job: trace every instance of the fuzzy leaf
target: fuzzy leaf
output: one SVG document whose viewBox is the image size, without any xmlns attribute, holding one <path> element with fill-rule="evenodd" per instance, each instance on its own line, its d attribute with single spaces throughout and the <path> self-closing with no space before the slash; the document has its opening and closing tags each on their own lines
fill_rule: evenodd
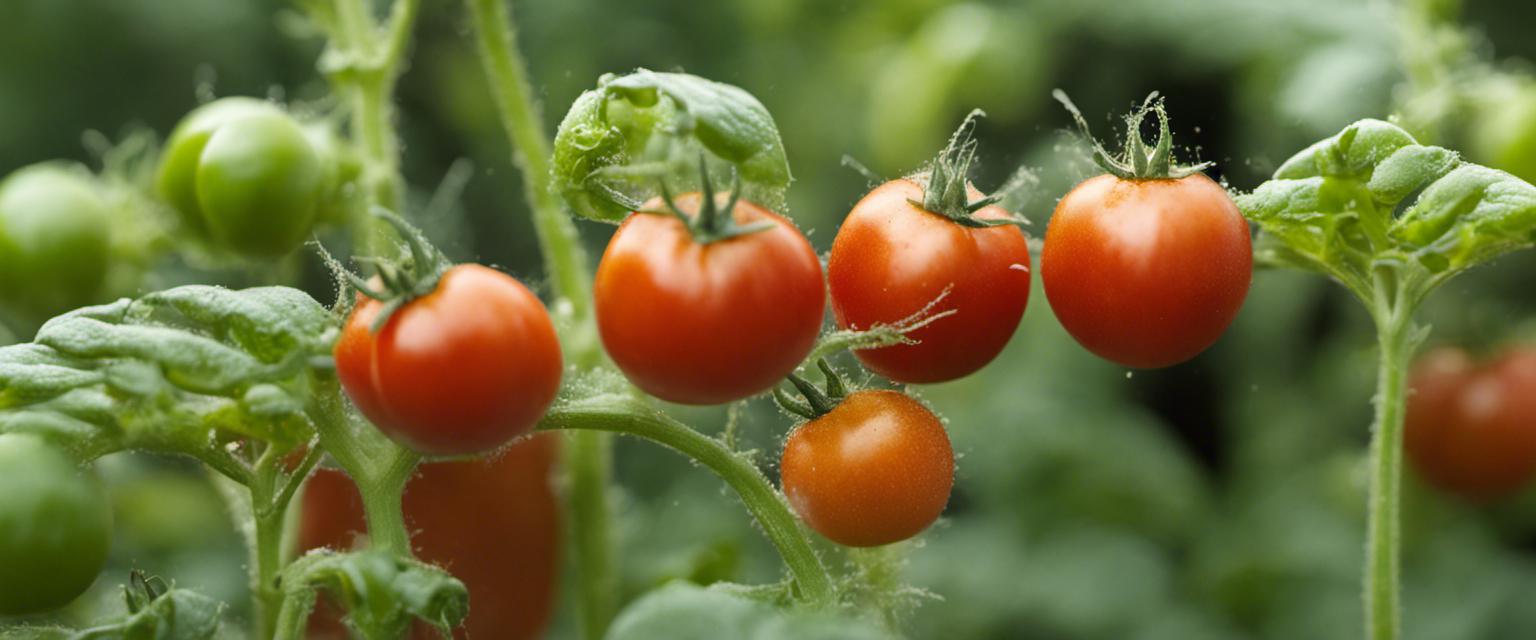
<svg viewBox="0 0 1536 640">
<path fill-rule="evenodd" d="M 618 221 L 642 203 L 660 193 L 662 180 L 678 193 L 700 184 L 698 159 L 703 153 L 712 172 L 736 171 L 743 184 L 745 198 L 772 208 L 782 208 L 784 193 L 791 179 L 783 144 L 771 115 L 753 95 L 737 87 L 682 73 L 658 73 L 642 69 L 624 76 L 604 76 L 597 89 L 584 92 L 574 103 L 559 127 L 554 147 L 554 179 L 556 188 L 576 214 L 601 221 Z"/>
</svg>

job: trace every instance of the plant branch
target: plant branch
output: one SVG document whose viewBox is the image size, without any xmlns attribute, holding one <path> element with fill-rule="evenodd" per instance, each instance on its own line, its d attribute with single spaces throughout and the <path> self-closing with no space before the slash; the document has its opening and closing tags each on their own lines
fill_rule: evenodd
<svg viewBox="0 0 1536 640">
<path fill-rule="evenodd" d="M 675 450 L 712 470 L 732 487 L 780 553 L 794 580 L 800 598 L 814 607 L 832 606 L 837 594 L 829 574 L 814 551 L 806 534 L 782 497 L 757 467 L 727 448 L 720 441 L 707 437 L 666 415 L 648 408 L 631 398 L 615 395 L 588 398 L 556 407 L 549 412 L 539 425 L 539 430 L 596 430 L 629 434 L 651 440 Z"/>
</svg>

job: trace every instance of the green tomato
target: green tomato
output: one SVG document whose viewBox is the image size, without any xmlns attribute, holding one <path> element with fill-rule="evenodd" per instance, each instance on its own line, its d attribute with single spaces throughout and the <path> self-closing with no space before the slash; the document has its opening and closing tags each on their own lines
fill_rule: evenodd
<svg viewBox="0 0 1536 640">
<path fill-rule="evenodd" d="M 87 171 L 82 167 L 59 163 L 43 163 L 17 170 L 0 183 L 0 291 L 8 302 L 31 313 L 46 317 L 73 308 L 96 302 L 106 275 L 111 242 L 109 230 L 112 220 L 110 208 Z"/>
<path fill-rule="evenodd" d="M 34 435 L 0 434 L 0 523 L 0 615 L 30 614 L 62 607 L 86 591 L 104 567 L 111 541 L 111 507 L 102 485 L 90 471 L 81 469 L 71 458 Z"/>
<path fill-rule="evenodd" d="M 297 122 L 283 113 L 251 115 L 226 123 L 209 137 L 197 164 L 195 185 L 198 203 L 211 236 L 221 243 L 241 253 L 258 256 L 276 256 L 288 253 L 299 246 L 309 234 L 314 223 L 325 178 L 320 157 Z"/>
<path fill-rule="evenodd" d="M 266 114 L 282 114 L 281 108 L 269 102 L 251 97 L 230 97 L 217 100 L 196 108 L 185 116 L 167 139 L 156 179 L 156 186 L 161 197 L 180 213 L 184 222 L 197 233 L 206 234 L 207 230 L 196 193 L 195 176 L 200 157 L 209 139 L 217 129 L 228 123 L 251 115 Z"/>
</svg>

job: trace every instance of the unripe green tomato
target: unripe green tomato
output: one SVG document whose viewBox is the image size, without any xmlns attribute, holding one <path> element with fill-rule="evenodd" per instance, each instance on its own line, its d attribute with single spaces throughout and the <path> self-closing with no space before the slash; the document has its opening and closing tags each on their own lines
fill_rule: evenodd
<svg viewBox="0 0 1536 640">
<path fill-rule="evenodd" d="M 1473 140 L 1479 161 L 1494 168 L 1506 171 L 1528 182 L 1536 182 L 1536 87 L 1521 87 L 1515 89 L 1505 98 L 1488 102 L 1482 117 L 1478 118 Z"/>
<path fill-rule="evenodd" d="M 30 614 L 62 607 L 86 591 L 104 567 L 111 541 L 111 507 L 100 481 L 88 470 L 81 469 L 71 458 L 34 435 L 0 434 L 0 533 L 0 615 Z"/>
<path fill-rule="evenodd" d="M 324 178 L 320 158 L 297 122 L 283 113 L 252 115 L 234 120 L 218 128 L 208 140 L 198 161 L 195 181 L 198 203 L 211 236 L 224 245 L 244 254 L 260 256 L 279 256 L 290 252 L 301 244 L 310 233 L 315 219 Z"/>
<path fill-rule="evenodd" d="M 187 226 L 199 233 L 206 234 L 207 230 L 196 193 L 195 178 L 198 163 L 205 146 L 214 132 L 225 124 L 250 115 L 282 113 L 281 109 L 270 102 L 250 97 L 227 97 L 205 104 L 188 113 L 172 132 L 166 142 L 156 180 L 156 186 L 160 196 L 179 212 Z"/>
<path fill-rule="evenodd" d="M 110 208 L 85 168 L 58 163 L 44 163 L 21 168 L 0 182 L 0 290 L 7 302 L 34 314 L 46 317 L 66 310 L 98 301 L 108 266 L 111 218 Z"/>
</svg>

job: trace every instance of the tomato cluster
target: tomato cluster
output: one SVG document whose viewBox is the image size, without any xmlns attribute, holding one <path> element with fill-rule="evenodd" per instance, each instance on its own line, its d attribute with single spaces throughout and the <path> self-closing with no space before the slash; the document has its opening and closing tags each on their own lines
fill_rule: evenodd
<svg viewBox="0 0 1536 640">
<path fill-rule="evenodd" d="M 357 164 L 346 160 L 343 148 L 325 128 L 315 124 L 307 128 L 275 104 L 253 98 L 231 97 L 213 101 L 190 112 L 168 137 L 156 181 L 160 196 L 180 213 L 186 227 L 237 253 L 260 257 L 278 256 L 291 252 L 308 237 L 315 222 L 322 214 L 333 219 L 344 181 L 356 178 Z"/>
<path fill-rule="evenodd" d="M 1404 448 L 1417 472 L 1434 487 L 1475 500 L 1487 500 L 1507 495 L 1526 487 L 1536 473 L 1536 347 L 1518 347 L 1509 349 L 1491 361 L 1478 364 L 1462 349 L 1443 347 L 1428 352 L 1415 364 L 1408 385 L 1410 390 L 1405 421 Z"/>
</svg>

